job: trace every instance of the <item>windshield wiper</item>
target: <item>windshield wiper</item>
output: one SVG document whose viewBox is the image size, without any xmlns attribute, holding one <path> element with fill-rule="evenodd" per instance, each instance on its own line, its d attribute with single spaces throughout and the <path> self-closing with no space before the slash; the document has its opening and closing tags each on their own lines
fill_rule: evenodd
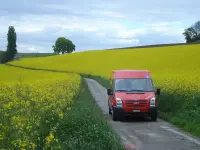
<svg viewBox="0 0 200 150">
<path fill-rule="evenodd" d="M 134 92 L 134 91 L 138 92 L 139 91 L 144 92 L 144 90 L 130 90 L 130 92 Z"/>
<path fill-rule="evenodd" d="M 144 94 L 145 91 L 143 90 L 132 90 L 125 92 L 128 94 L 134 94 L 132 93 L 137 94 Z"/>
<path fill-rule="evenodd" d="M 129 93 L 134 92 L 146 92 L 143 90 L 124 90 L 120 89 L 122 90 L 116 90 L 116 92 L 125 92 Z"/>
<path fill-rule="evenodd" d="M 115 91 L 127 92 L 129 91 L 126 90 L 117 90 Z"/>
</svg>

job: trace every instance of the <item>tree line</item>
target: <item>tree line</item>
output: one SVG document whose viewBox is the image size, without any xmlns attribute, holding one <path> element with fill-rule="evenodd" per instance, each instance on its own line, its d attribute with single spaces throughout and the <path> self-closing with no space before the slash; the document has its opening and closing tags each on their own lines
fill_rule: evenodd
<svg viewBox="0 0 200 150">
<path fill-rule="evenodd" d="M 195 42 L 200 40 L 200 21 L 195 22 L 192 26 L 189 27 L 184 30 L 183 34 L 185 37 L 186 43 L 190 43 Z"/>
<path fill-rule="evenodd" d="M 4 51 L 0 52 L 0 63 L 6 63 L 15 59 L 16 58 L 18 53 L 17 46 L 16 41 L 17 43 L 17 35 L 14 26 L 9 26 L 7 36 L 7 47 L 5 53 Z M 59 54 L 72 53 L 74 50 L 75 52 L 75 47 L 74 43 L 70 40 L 64 37 L 60 37 L 55 41 L 55 45 L 52 46 L 53 50 L 55 54 Z"/>
</svg>

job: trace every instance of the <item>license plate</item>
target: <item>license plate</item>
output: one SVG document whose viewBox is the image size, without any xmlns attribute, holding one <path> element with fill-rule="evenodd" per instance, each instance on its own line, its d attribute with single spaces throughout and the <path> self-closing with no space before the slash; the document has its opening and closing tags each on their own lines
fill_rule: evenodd
<svg viewBox="0 0 200 150">
<path fill-rule="evenodd" d="M 133 112 L 140 112 L 140 110 L 133 110 Z"/>
</svg>

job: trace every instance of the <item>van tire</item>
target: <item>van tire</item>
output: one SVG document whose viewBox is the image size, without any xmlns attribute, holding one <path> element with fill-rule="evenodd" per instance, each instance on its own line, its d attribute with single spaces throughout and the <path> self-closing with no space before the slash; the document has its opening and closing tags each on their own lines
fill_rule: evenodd
<svg viewBox="0 0 200 150">
<path fill-rule="evenodd" d="M 112 111 L 112 119 L 113 121 L 117 121 L 118 119 L 117 115 L 116 115 L 115 111 Z"/>
<path fill-rule="evenodd" d="M 112 111 L 108 105 L 109 109 L 109 114 L 112 114 Z"/>
<path fill-rule="evenodd" d="M 150 116 L 152 121 L 157 121 L 157 112 L 154 113 Z"/>
</svg>

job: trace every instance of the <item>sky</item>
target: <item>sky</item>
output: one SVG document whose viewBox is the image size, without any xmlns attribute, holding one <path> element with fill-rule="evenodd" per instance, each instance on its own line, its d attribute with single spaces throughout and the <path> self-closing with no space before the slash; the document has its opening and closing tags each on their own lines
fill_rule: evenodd
<svg viewBox="0 0 200 150">
<path fill-rule="evenodd" d="M 199 20 L 200 8 L 199 10 L 200 0 L 97 0 L 27 0 L 0 0 L 0 49 L 5 51 L 7 44 L 7 34 L 9 26 L 14 26 L 17 36 L 17 48 L 18 52 L 24 52 L 28 53 L 33 52 L 40 52 L 44 53 L 53 52 L 52 47 L 58 37 L 64 37 L 71 40 L 76 46 L 76 52 L 88 50 L 95 50 L 113 48 L 136 46 L 154 44 L 161 44 L 170 43 L 185 42 L 184 36 L 182 34 L 185 28 L 190 26 Z"/>
</svg>

